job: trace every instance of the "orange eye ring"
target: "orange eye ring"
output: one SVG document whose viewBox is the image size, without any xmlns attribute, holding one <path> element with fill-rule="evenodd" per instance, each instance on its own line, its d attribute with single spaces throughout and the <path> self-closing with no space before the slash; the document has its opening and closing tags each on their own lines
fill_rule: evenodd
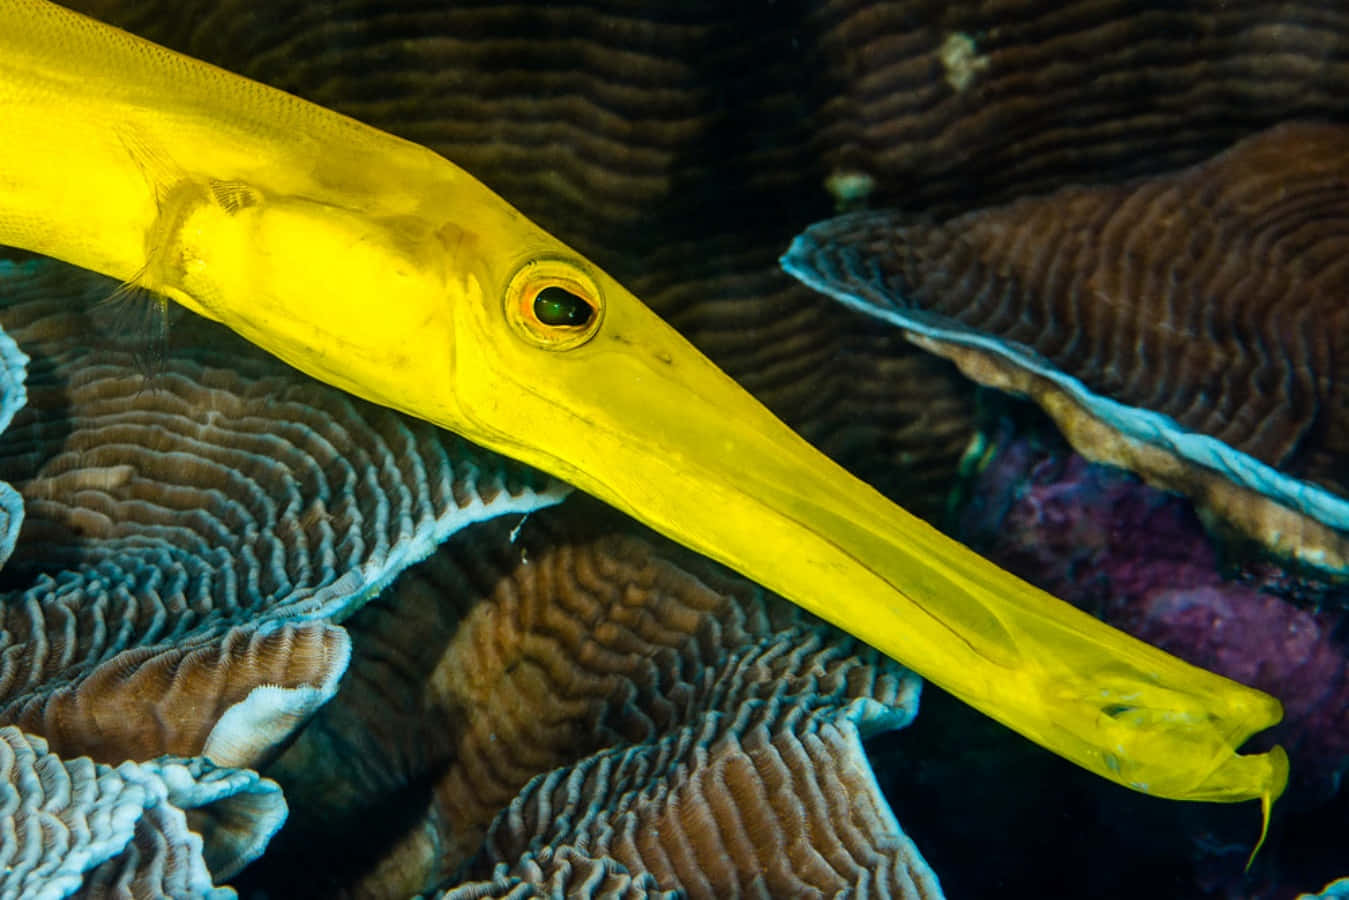
<svg viewBox="0 0 1349 900">
<path fill-rule="evenodd" d="M 525 262 L 510 280 L 505 295 L 505 315 L 516 333 L 528 342 L 543 349 L 558 351 L 573 349 L 589 341 L 599 329 L 604 309 L 603 298 L 593 279 L 577 263 L 560 259 L 541 258 Z"/>
</svg>

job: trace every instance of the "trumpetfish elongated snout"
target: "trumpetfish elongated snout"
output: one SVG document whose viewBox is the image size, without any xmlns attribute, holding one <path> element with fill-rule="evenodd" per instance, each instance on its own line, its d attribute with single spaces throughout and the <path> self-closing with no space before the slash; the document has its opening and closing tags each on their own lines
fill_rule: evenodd
<svg viewBox="0 0 1349 900">
<path fill-rule="evenodd" d="M 0 242 L 41 252 L 152 290 L 224 324 L 318 379 L 427 420 L 562 477 L 682 543 L 718 560 L 868 642 L 1045 747 L 1112 781 L 1159 796 L 1217 802 L 1262 798 L 1266 815 L 1288 777 L 1283 751 L 1239 756 L 1237 746 L 1281 717 L 1278 701 L 1136 641 L 1017 579 L 897 507 L 807 444 L 617 283 L 450 162 L 416 145 L 39 0 L 0 0 Z"/>
</svg>

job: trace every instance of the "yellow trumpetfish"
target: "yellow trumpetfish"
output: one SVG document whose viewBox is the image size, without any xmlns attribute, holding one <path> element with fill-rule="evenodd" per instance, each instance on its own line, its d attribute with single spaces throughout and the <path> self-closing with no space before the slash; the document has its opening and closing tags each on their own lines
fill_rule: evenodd
<svg viewBox="0 0 1349 900">
<path fill-rule="evenodd" d="M 1098 775 L 1164 797 L 1218 801 L 1262 798 L 1265 814 L 1286 783 L 1287 759 L 1280 747 L 1261 755 L 1237 755 L 1237 745 L 1281 718 L 1277 700 L 1146 646 L 1015 578 L 897 507 L 814 450 L 604 272 L 539 228 L 461 169 L 427 149 L 39 0 L 0 0 L 0 242 L 40 252 L 149 289 L 221 323 L 311 375 L 362 397 L 418 416 L 561 477 L 681 542 L 743 573 L 900 660 L 992 717 Z"/>
</svg>

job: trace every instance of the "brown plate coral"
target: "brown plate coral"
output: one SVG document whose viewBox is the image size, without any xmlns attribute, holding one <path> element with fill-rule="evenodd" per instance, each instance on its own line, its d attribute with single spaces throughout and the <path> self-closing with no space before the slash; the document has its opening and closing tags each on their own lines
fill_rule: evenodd
<svg viewBox="0 0 1349 900">
<path fill-rule="evenodd" d="M 482 525 L 458 535 L 348 622 L 356 643 L 352 669 L 337 696 L 267 773 L 281 781 L 295 809 L 294 818 L 247 886 L 289 896 L 402 897 L 456 877 L 468 881 L 445 896 L 503 896 L 522 885 L 580 896 L 639 889 L 697 897 L 830 895 L 840 891 L 915 898 L 940 896 L 937 881 L 895 820 L 862 751 L 860 737 L 907 724 L 917 710 L 918 680 L 892 661 L 716 567 L 585 502 L 572 502 L 554 511 Z"/>
<path fill-rule="evenodd" d="M 819 290 L 905 329 L 915 342 L 953 360 L 973 379 L 1034 397 L 1084 455 L 1134 469 L 1157 484 L 1187 493 L 1250 536 L 1301 560 L 1339 571 L 1349 569 L 1349 305 L 1349 127 L 1290 123 L 1243 141 L 1214 160 L 1181 172 L 1114 187 L 1073 188 L 942 221 L 889 212 L 862 213 L 814 226 L 797 239 L 782 260 L 786 269 Z"/>
<path fill-rule="evenodd" d="M 0 719 L 50 767 L 113 765 L 162 757 L 209 758 L 231 785 L 265 761 L 334 692 L 351 656 L 348 634 L 334 623 L 460 526 L 503 512 L 533 510 L 562 500 L 567 488 L 438 431 L 323 388 L 210 326 L 187 346 L 169 351 L 158 374 L 147 380 L 136 364 L 134 344 L 104 320 L 111 283 L 59 264 L 0 262 L 0 348 L 27 347 L 27 382 L 7 384 L 0 410 L 20 408 L 0 442 L 0 465 L 16 503 L 5 511 L 16 539 L 0 596 Z M 272 785 L 273 810 L 266 815 L 239 815 L 231 823 L 246 851 L 223 853 L 208 843 L 200 872 L 226 878 L 260 852 L 284 815 L 284 804 Z M 74 890 L 81 872 L 101 862 L 82 842 L 91 838 L 80 817 L 98 815 L 98 795 L 82 788 L 70 799 L 74 838 L 38 842 L 56 860 L 34 857 L 39 865 L 75 866 L 61 891 Z M 20 810 L 45 802 L 22 778 L 7 785 Z M 163 861 L 147 848 L 123 875 L 133 881 Z M 187 838 L 155 826 L 146 848 L 176 846 Z M 34 876 L 16 861 L 9 871 L 15 880 Z M 24 362 L 14 349 L 6 374 Z"/>
</svg>

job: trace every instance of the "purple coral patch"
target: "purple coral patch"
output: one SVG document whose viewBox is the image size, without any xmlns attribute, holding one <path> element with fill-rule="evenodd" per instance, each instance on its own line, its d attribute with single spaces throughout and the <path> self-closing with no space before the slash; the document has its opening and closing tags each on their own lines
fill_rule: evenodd
<svg viewBox="0 0 1349 900">
<path fill-rule="evenodd" d="M 963 508 L 957 527 L 960 535 L 1007 568 L 1121 628 L 1184 659 L 1273 694 L 1285 704 L 1285 721 L 1260 740 L 1283 743 L 1293 762 L 1292 800 L 1310 803 L 1334 793 L 1349 762 L 1349 652 L 1343 636 L 1349 629 L 1349 615 L 1337 609 L 1304 609 L 1286 597 L 1292 579 L 1255 585 L 1223 575 L 1217 550 L 1185 499 L 1149 487 L 1123 470 L 1091 463 L 1061 447 L 1045 448 L 1022 438 L 1004 442 L 974 477 L 973 500 Z"/>
</svg>

